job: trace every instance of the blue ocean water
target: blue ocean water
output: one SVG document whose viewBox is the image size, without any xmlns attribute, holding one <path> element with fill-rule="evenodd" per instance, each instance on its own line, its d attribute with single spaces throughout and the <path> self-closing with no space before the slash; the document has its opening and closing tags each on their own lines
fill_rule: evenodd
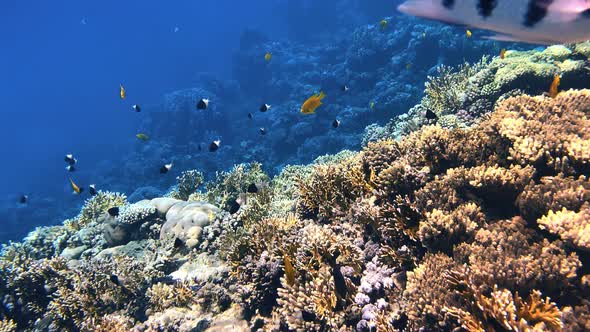
<svg viewBox="0 0 590 332">
<path fill-rule="evenodd" d="M 1 10 L 0 95 L 2 153 L 0 199 L 1 242 L 20 239 L 35 226 L 57 224 L 76 215 L 88 194 L 72 195 L 69 179 L 85 188 L 94 183 L 97 189 L 124 192 L 133 200 L 165 194 L 182 170 L 199 169 L 208 178 L 241 162 L 260 162 L 271 175 L 275 174 L 285 165 L 306 163 L 323 154 L 359 148 L 367 124 L 383 124 L 397 114 L 403 114 L 420 100 L 425 81 L 440 64 L 451 65 L 477 61 L 484 54 L 498 54 L 501 44 L 480 39 L 467 40 L 462 29 L 401 15 L 394 9 L 401 1 L 332 0 L 319 2 L 308 0 L 248 1 L 183 1 L 170 4 L 159 1 L 97 2 L 64 1 L 56 3 L 36 1 L 3 2 Z M 327 94 L 322 112 L 302 117 L 298 109 L 307 97 L 322 90 Z M 70 152 L 79 160 L 75 172 L 66 172 L 63 157 Z M 200 98 L 210 98 L 211 106 L 203 112 L 194 107 Z M 221 139 L 221 148 L 215 154 L 207 151 L 209 143 Z M 164 176 L 157 170 L 171 161 L 175 167 Z M 258 110 L 264 102 L 272 105 L 271 111 L 263 113 Z M 17 204 L 20 195 L 29 195 L 28 204 Z M 336 131 L 330 125 L 337 118 L 343 124 Z M 135 138 L 140 132 L 149 136 L 147 143 Z M 126 89 L 126 100 L 119 98 L 120 84 Z M 133 104 L 141 105 L 141 113 L 133 112 Z M 266 52 L 272 55 L 270 62 L 264 59 Z"/>
</svg>

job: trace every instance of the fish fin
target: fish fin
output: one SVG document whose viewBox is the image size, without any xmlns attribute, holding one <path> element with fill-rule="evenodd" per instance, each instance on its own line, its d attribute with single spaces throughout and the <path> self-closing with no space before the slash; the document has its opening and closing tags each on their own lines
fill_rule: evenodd
<svg viewBox="0 0 590 332">
<path fill-rule="evenodd" d="M 428 0 L 407 0 L 396 8 L 401 12 L 405 14 L 432 19 L 459 25 L 466 23 L 461 20 L 460 16 L 453 15 L 452 11 L 443 6 L 440 1 Z"/>
<path fill-rule="evenodd" d="M 497 41 L 506 42 L 512 42 L 525 43 L 541 45 L 551 45 L 556 43 L 551 41 L 545 40 L 536 40 L 525 38 L 519 38 L 519 37 L 506 34 L 498 34 L 494 35 L 484 36 L 480 38 Z"/>
</svg>

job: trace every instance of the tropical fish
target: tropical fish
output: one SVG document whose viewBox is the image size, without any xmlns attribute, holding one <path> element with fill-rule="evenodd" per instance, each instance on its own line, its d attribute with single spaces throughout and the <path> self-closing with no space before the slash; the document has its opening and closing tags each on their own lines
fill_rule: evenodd
<svg viewBox="0 0 590 332">
<path fill-rule="evenodd" d="M 143 133 L 139 133 L 135 135 L 137 136 L 136 137 L 140 140 L 144 141 L 148 141 L 149 140 L 149 136 Z"/>
<path fill-rule="evenodd" d="M 349 87 L 346 85 L 342 85 L 341 87 L 341 91 L 343 92 L 347 92 L 349 91 Z"/>
<path fill-rule="evenodd" d="M 22 204 L 26 204 L 28 203 L 28 199 L 29 199 L 28 195 L 24 195 L 24 194 L 19 197 L 19 203 Z"/>
<path fill-rule="evenodd" d="M 253 119 L 253 114 L 252 113 L 248 113 L 247 117 L 250 119 Z"/>
<path fill-rule="evenodd" d="M 120 97 L 121 99 L 125 99 L 126 97 L 126 91 L 122 84 L 120 84 Z"/>
<path fill-rule="evenodd" d="M 74 158 L 73 154 L 67 154 L 64 159 L 67 164 L 69 165 L 73 165 L 77 163 L 77 159 Z"/>
<path fill-rule="evenodd" d="M 438 121 L 438 117 L 436 113 L 429 109 L 427 109 L 425 113 L 425 118 L 429 120 L 434 120 L 435 122 Z"/>
<path fill-rule="evenodd" d="M 94 184 L 90 184 L 89 187 L 89 193 L 91 196 L 95 196 L 97 194 L 96 185 Z"/>
<path fill-rule="evenodd" d="M 467 29 L 466 32 L 466 36 L 467 38 L 471 38 L 472 36 L 473 35 L 471 30 Z"/>
<path fill-rule="evenodd" d="M 180 248 L 184 246 L 184 242 L 179 238 L 177 236 L 177 239 L 176 237 L 173 245 L 175 249 L 176 249 Z"/>
<path fill-rule="evenodd" d="M 262 112 L 266 112 L 271 109 L 271 105 L 264 103 L 266 104 L 262 104 L 259 109 Z"/>
<path fill-rule="evenodd" d="M 506 51 L 505 47 L 504 49 L 503 47 L 500 52 L 500 59 L 505 59 Z"/>
<path fill-rule="evenodd" d="M 584 0 L 508 0 L 499 1 L 483 0 L 476 1 L 456 0 L 407 0 L 397 8 L 401 12 L 420 17 L 492 31 L 498 34 L 487 38 L 498 40 L 522 42 L 537 44 L 567 44 L 585 41 L 590 39 L 590 1 Z"/>
<path fill-rule="evenodd" d="M 169 172 L 173 165 L 172 161 L 171 163 L 163 165 L 160 169 L 160 173 L 163 174 L 167 173 L 168 172 Z"/>
<path fill-rule="evenodd" d="M 141 107 L 139 105 L 135 104 L 133 105 L 132 106 L 133 110 L 136 112 L 141 112 Z"/>
<path fill-rule="evenodd" d="M 375 102 L 370 102 L 369 107 L 372 109 L 374 109 L 376 105 Z"/>
<path fill-rule="evenodd" d="M 257 193 L 259 189 L 258 190 L 258 186 L 254 183 L 253 183 L 248 186 L 247 191 L 249 193 Z"/>
<path fill-rule="evenodd" d="M 382 19 L 379 24 L 380 24 L 381 30 L 385 30 L 387 28 L 388 22 L 386 19 Z"/>
<path fill-rule="evenodd" d="M 71 187 L 73 191 L 73 193 L 78 195 L 82 193 L 84 189 L 75 184 L 73 180 L 71 178 L 69 179 Z"/>
<path fill-rule="evenodd" d="M 267 61 L 267 62 L 271 60 L 272 58 L 272 54 L 269 52 L 267 52 L 264 56 L 265 61 Z"/>
<path fill-rule="evenodd" d="M 246 205 L 247 203 L 247 197 L 246 193 L 243 193 L 239 194 L 238 198 L 234 200 L 230 203 L 229 210 L 230 214 L 234 214 L 238 212 L 241 206 Z"/>
<path fill-rule="evenodd" d="M 321 90 L 319 94 L 315 94 L 310 97 L 305 101 L 301 107 L 301 113 L 306 114 L 314 114 L 316 109 L 321 105 L 322 105 L 322 100 L 326 95 Z"/>
<path fill-rule="evenodd" d="M 69 172 L 72 172 L 76 171 L 76 167 L 75 169 L 74 165 L 68 165 L 64 168 Z"/>
<path fill-rule="evenodd" d="M 266 135 L 266 129 L 261 127 L 259 130 L 260 134 L 262 135 Z"/>
<path fill-rule="evenodd" d="M 209 211 L 208 216 L 209 221 L 213 221 L 215 217 L 215 213 L 214 215 L 213 211 Z"/>
<path fill-rule="evenodd" d="M 560 75 L 558 74 L 556 74 L 550 86 L 549 92 L 549 96 L 552 98 L 556 98 L 559 93 L 560 77 Z"/>
<path fill-rule="evenodd" d="M 210 100 L 205 98 L 201 98 L 197 103 L 196 107 L 198 110 L 202 110 L 207 109 L 209 104 Z"/>
<path fill-rule="evenodd" d="M 216 140 L 212 142 L 211 142 L 209 146 L 209 150 L 210 152 L 214 152 L 218 150 L 220 146 L 221 141 L 220 140 Z"/>
<path fill-rule="evenodd" d="M 341 122 L 339 120 L 335 119 L 332 123 L 332 127 L 334 128 L 338 128 L 339 127 Z"/>
<path fill-rule="evenodd" d="M 119 207 L 112 207 L 107 210 L 107 211 L 110 216 L 115 217 L 119 215 L 119 211 L 120 211 Z"/>
</svg>

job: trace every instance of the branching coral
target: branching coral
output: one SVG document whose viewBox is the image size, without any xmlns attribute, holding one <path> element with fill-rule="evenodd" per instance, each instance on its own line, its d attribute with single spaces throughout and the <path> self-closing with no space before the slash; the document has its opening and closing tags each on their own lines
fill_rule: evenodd
<svg viewBox="0 0 590 332">
<path fill-rule="evenodd" d="M 358 198 L 370 192 L 372 188 L 356 159 L 351 159 L 336 165 L 322 165 L 316 166 L 313 173 L 307 181 L 300 181 L 298 184 L 299 188 L 300 202 L 298 209 L 301 214 L 305 216 L 329 219 L 341 214 L 349 208 L 352 203 Z"/>
<path fill-rule="evenodd" d="M 281 278 L 282 288 L 279 288 L 279 294 L 278 303 L 280 307 L 279 312 L 282 320 L 284 320 L 289 328 L 293 330 L 312 331 L 336 330 L 344 324 L 344 312 L 337 309 L 337 297 L 335 291 L 334 280 L 329 266 L 322 266 L 319 270 L 317 275 L 310 280 L 304 283 L 289 284 L 285 277 Z"/>
<path fill-rule="evenodd" d="M 203 184 L 204 177 L 202 172 L 195 170 L 190 170 L 184 171 L 177 177 L 177 185 L 175 190 L 173 192 L 171 197 L 182 200 L 188 200 L 191 194 L 195 193 L 198 188 Z"/>
<path fill-rule="evenodd" d="M 538 220 L 539 226 L 542 229 L 546 229 L 552 233 L 559 235 L 563 240 L 571 242 L 577 247 L 590 252 L 590 203 L 586 202 L 581 208 L 579 212 L 571 211 L 564 208 L 557 212 L 551 211 L 545 216 Z"/>
<path fill-rule="evenodd" d="M 540 290 L 533 290 L 527 300 L 523 299 L 517 292 L 513 295 L 509 290 L 498 288 L 495 284 L 489 295 L 484 294 L 472 281 L 468 271 L 449 271 L 446 275 L 450 283 L 464 299 L 467 305 L 465 309 L 454 307 L 445 307 L 444 311 L 449 315 L 457 319 L 461 327 L 469 331 L 491 331 L 500 328 L 510 331 L 561 331 L 563 327 L 562 313 L 558 307 L 547 298 L 543 301 Z"/>
<path fill-rule="evenodd" d="M 437 68 L 438 76 L 434 77 L 428 77 L 428 81 L 425 85 L 425 96 L 422 102 L 423 107 L 432 111 L 439 116 L 456 112 L 462 107 L 465 97 L 465 91 L 469 83 L 469 79 L 475 74 L 486 66 L 488 62 L 487 57 L 483 57 L 481 61 L 475 64 L 464 63 L 455 71 L 450 67 L 442 65 Z"/>
<path fill-rule="evenodd" d="M 458 265 L 449 257 L 443 254 L 427 254 L 422 261 L 420 265 L 407 274 L 407 285 L 403 293 L 405 306 L 404 311 L 408 317 L 408 322 L 410 330 L 416 330 L 421 327 L 427 330 L 449 326 L 442 312 L 443 308 L 453 302 L 453 295 L 449 290 L 449 283 L 443 274 L 452 269 Z"/>
<path fill-rule="evenodd" d="M 511 220 L 500 221 L 477 231 L 474 242 L 459 244 L 454 253 L 455 259 L 461 263 L 465 263 L 472 267 L 473 282 L 479 287 L 485 288 L 495 284 L 500 287 L 518 291 L 524 294 L 529 293 L 534 289 L 542 289 L 547 293 L 556 294 L 576 277 L 576 270 L 582 265 L 576 254 L 566 252 L 559 241 L 552 242 L 538 237 L 533 230 L 526 228 L 526 222 L 517 216 Z M 502 265 L 502 269 L 497 268 Z"/>
<path fill-rule="evenodd" d="M 190 305 L 195 303 L 195 292 L 192 287 L 188 282 L 177 282 L 172 285 L 157 283 L 153 285 L 148 289 L 146 294 L 149 299 L 151 309 L 156 312 L 163 311 L 167 308 L 176 307 L 189 307 Z"/>
<path fill-rule="evenodd" d="M 450 213 L 436 209 L 426 214 L 426 219 L 420 222 L 418 233 L 420 240 L 424 246 L 432 250 L 442 250 L 446 252 L 450 252 L 452 244 L 463 242 L 472 238 L 476 230 L 480 227 L 485 224 L 485 217 L 480 208 L 474 202 L 461 205 Z"/>
<path fill-rule="evenodd" d="M 577 173 L 587 173 L 590 169 L 590 90 L 570 91 L 559 94 L 556 98 L 522 96 L 508 99 L 500 104 L 497 110 L 489 120 L 502 136 L 511 140 L 510 158 L 516 162 L 523 165 L 527 164 L 535 166 L 541 175 L 553 175 L 561 172 L 567 175 L 573 175 Z"/>
<path fill-rule="evenodd" d="M 94 196 L 86 201 L 77 219 L 77 223 L 79 227 L 83 227 L 94 221 L 107 212 L 107 210 L 113 207 L 121 207 L 128 203 L 125 195 L 118 193 L 99 191 L 96 196 Z"/>
<path fill-rule="evenodd" d="M 269 183 L 269 178 L 262 169 L 262 165 L 258 163 L 251 163 L 249 164 L 242 164 L 236 165 L 230 172 L 217 172 L 215 180 L 206 184 L 206 193 L 205 197 L 207 201 L 215 205 L 223 208 L 227 208 L 230 201 L 237 199 L 240 194 L 246 192 L 248 187 L 252 184 Z"/>
</svg>

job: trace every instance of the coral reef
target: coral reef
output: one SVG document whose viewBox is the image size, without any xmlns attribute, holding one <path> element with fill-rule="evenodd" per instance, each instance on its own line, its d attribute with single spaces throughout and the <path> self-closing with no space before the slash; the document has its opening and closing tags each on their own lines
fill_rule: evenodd
<svg viewBox="0 0 590 332">
<path fill-rule="evenodd" d="M 253 33 L 244 37 L 235 70 L 245 89 L 267 89 L 269 98 L 297 100 L 323 86 L 335 93 L 344 77 L 352 89 L 366 90 L 355 100 L 347 96 L 325 108 L 357 126 L 392 115 L 373 115 L 381 109 L 411 106 L 415 88 L 403 82 L 415 80 L 406 61 L 412 61 L 417 71 L 431 74 L 422 103 L 383 127 L 370 126 L 364 149 L 323 156 L 307 165 L 289 165 L 266 172 L 261 163 L 245 162 L 223 172 L 226 154 L 248 149 L 246 162 L 284 143 L 296 155 L 337 140 L 334 149 L 358 145 L 361 133 L 311 135 L 328 119 L 319 114 L 314 120 L 297 120 L 294 115 L 272 116 L 260 120 L 282 131 L 267 136 L 269 142 L 254 143 L 253 139 L 220 148 L 219 154 L 203 160 L 203 171 L 191 170 L 161 182 L 172 186 L 167 196 L 145 187 L 135 192 L 130 204 L 125 195 L 102 191 L 86 201 L 79 214 L 60 225 L 35 229 L 22 242 L 5 245 L 0 255 L 0 330 L 196 331 L 249 330 L 284 331 L 541 331 L 582 331 L 590 328 L 590 277 L 587 264 L 590 247 L 590 122 L 590 90 L 567 90 L 555 96 L 541 95 L 553 75 L 561 73 L 565 88 L 584 86 L 588 45 L 553 46 L 541 51 L 508 51 L 504 59 L 496 58 L 453 69 L 434 66 L 445 58 L 459 58 L 444 41 L 466 48 L 447 27 L 437 31 L 418 24 L 412 29 L 402 25 L 386 32 L 374 25 L 352 31 L 349 46 L 324 46 L 325 54 L 286 43 L 271 42 Z M 205 131 L 198 117 L 190 114 L 195 100 L 207 94 L 213 101 L 236 92 L 236 86 L 201 77 L 207 89 L 190 89 L 168 94 L 164 102 L 176 124 L 147 123 L 165 138 L 179 129 L 181 134 L 142 149 L 172 152 L 183 135 L 198 140 L 219 135 Z M 265 48 L 287 52 L 294 57 L 262 64 L 248 56 Z M 222 102 L 209 110 L 218 121 L 225 119 Z M 295 159 L 277 154 L 264 160 L 289 162 Z M 215 177 L 201 185 L 212 167 L 217 165 Z M 439 51 L 440 59 L 424 53 L 430 47 Z M 291 79 L 303 68 L 309 68 L 303 78 Z M 272 110 L 294 107 L 296 103 L 286 102 Z M 439 120 L 425 119 L 425 111 L 433 112 Z M 408 54 L 400 55 L 396 50 L 407 46 Z M 202 147 L 185 143 L 187 151 Z M 153 114 L 152 121 L 170 114 Z M 193 135 L 192 125 L 204 130 Z M 386 76 L 388 84 L 378 81 L 380 75 Z M 319 75 L 322 64 L 328 74 Z M 366 106 L 374 100 L 376 110 Z M 247 85 L 254 76 L 257 84 Z"/>
</svg>

